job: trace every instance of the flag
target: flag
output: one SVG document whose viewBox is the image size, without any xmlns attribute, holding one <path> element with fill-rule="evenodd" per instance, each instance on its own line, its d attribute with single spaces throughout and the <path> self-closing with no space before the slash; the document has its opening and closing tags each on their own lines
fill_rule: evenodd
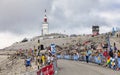
<svg viewBox="0 0 120 75">
<path fill-rule="evenodd" d="M 108 50 L 111 51 L 112 49 L 111 50 L 110 39 L 108 35 L 107 40 L 108 46 Z"/>
<path fill-rule="evenodd" d="M 110 64 L 110 58 L 112 57 L 108 56 L 107 60 L 107 64 Z"/>
<path fill-rule="evenodd" d="M 51 44 L 51 53 L 54 54 L 56 53 L 56 48 L 55 47 L 56 45 L 55 44 Z"/>
</svg>

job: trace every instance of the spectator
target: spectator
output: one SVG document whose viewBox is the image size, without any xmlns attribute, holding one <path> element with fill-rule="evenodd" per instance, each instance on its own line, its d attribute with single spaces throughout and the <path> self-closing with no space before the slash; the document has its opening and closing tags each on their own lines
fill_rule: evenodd
<svg viewBox="0 0 120 75">
<path fill-rule="evenodd" d="M 118 58 L 120 58 L 120 50 L 118 50 Z"/>
<path fill-rule="evenodd" d="M 89 54 L 87 49 L 86 54 L 86 61 L 88 64 L 89 60 Z"/>
<path fill-rule="evenodd" d="M 31 58 L 29 58 L 25 60 L 25 64 L 26 70 L 27 72 L 28 67 L 31 67 Z"/>
<path fill-rule="evenodd" d="M 37 56 L 37 61 L 38 69 L 40 69 L 41 61 L 41 57 L 39 56 Z"/>
<path fill-rule="evenodd" d="M 45 65 L 45 55 L 43 53 L 41 57 L 42 63 L 42 65 Z"/>
<path fill-rule="evenodd" d="M 47 57 L 47 63 L 49 66 L 51 61 L 51 57 L 50 53 Z"/>
<path fill-rule="evenodd" d="M 113 50 L 109 51 L 110 58 L 111 57 L 113 57 Z"/>
</svg>

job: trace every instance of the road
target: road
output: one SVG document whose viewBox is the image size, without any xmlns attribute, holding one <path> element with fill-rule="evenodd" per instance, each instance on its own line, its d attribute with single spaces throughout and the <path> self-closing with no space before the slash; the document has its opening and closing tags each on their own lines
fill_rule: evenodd
<svg viewBox="0 0 120 75">
<path fill-rule="evenodd" d="M 58 64 L 59 70 L 58 75 L 120 75 L 120 71 L 115 71 L 108 68 L 103 67 L 96 64 L 88 63 L 88 64 L 85 62 L 78 61 L 64 60 L 58 60 Z"/>
</svg>

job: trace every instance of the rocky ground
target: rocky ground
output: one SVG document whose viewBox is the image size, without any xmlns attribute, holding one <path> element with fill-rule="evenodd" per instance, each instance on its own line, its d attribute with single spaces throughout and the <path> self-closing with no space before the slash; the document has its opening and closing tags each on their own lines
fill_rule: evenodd
<svg viewBox="0 0 120 75">
<path fill-rule="evenodd" d="M 26 68 L 24 64 L 24 60 L 26 59 L 22 59 L 19 57 L 14 58 L 13 56 L 9 55 L 0 55 L 0 75 L 35 75 L 36 73 L 36 69 L 37 69 L 34 62 L 32 63 L 33 67 L 32 68 L 28 68 L 26 71 Z M 6 52 L 10 52 L 8 51 L 6 51 Z M 5 54 L 5 50 L 4 52 Z"/>
</svg>

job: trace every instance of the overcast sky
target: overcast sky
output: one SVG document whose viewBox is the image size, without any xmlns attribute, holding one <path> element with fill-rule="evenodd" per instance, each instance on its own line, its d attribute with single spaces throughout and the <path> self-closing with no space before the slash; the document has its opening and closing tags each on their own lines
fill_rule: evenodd
<svg viewBox="0 0 120 75">
<path fill-rule="evenodd" d="M 41 27 L 43 20 L 44 14 L 44 12 L 45 8 L 47 10 L 47 14 L 49 25 L 49 32 L 52 33 L 56 32 L 70 34 L 88 34 L 92 33 L 91 31 L 92 25 L 99 25 L 100 27 L 100 33 L 104 33 L 112 30 L 112 27 L 119 27 L 120 21 L 120 0 L 0 0 L 0 48 L 3 48 L 10 45 L 15 42 L 18 41 L 22 40 L 24 37 L 31 38 L 35 36 L 39 36 L 41 33 Z"/>
</svg>

